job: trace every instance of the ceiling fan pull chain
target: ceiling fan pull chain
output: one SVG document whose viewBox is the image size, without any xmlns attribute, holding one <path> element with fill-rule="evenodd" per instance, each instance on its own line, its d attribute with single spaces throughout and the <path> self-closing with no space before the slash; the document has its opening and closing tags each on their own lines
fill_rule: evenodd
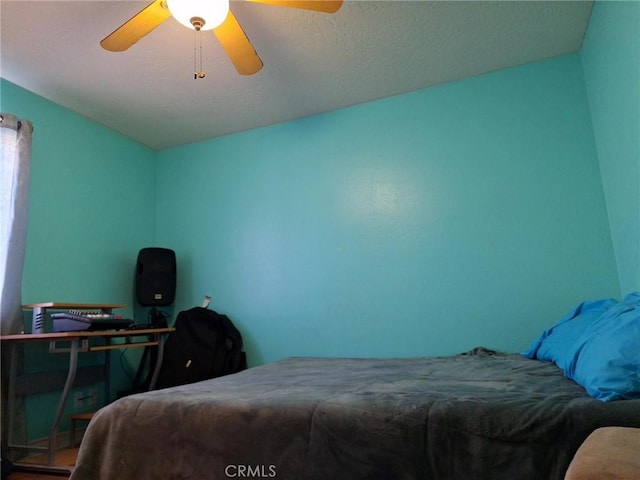
<svg viewBox="0 0 640 480">
<path fill-rule="evenodd" d="M 203 64 L 202 45 L 202 35 L 199 31 L 198 34 L 199 38 L 200 58 L 200 70 L 198 74 L 199 78 L 204 78 L 205 74 L 203 70 Z"/>
<path fill-rule="evenodd" d="M 202 67 L 202 39 L 201 34 L 199 29 L 194 29 L 194 47 L 193 51 L 194 67 L 194 79 L 200 79 L 206 76 L 205 72 L 203 72 Z M 197 44 L 196 39 L 199 39 L 199 47 L 200 67 L 199 71 L 197 68 Z"/>
<path fill-rule="evenodd" d="M 198 32 L 194 29 L 193 40 L 193 63 L 194 79 L 197 79 L 196 58 L 196 36 Z"/>
</svg>

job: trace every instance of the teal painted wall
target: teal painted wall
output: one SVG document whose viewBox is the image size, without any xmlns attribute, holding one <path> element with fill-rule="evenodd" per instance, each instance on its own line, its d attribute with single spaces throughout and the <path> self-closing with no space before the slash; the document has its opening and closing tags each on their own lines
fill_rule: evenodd
<svg viewBox="0 0 640 480">
<path fill-rule="evenodd" d="M 640 3 L 636 1 L 622 2 L 597 2 L 594 7 L 581 55 L 585 76 L 596 144 L 606 199 L 622 293 L 640 290 Z"/>
<path fill-rule="evenodd" d="M 24 304 L 52 301 L 88 303 L 132 303 L 134 266 L 138 249 L 153 244 L 155 232 L 155 152 L 137 143 L 2 79 L 0 92 L 2 110 L 31 121 L 34 127 L 32 152 L 28 235 L 22 298 Z M 51 415 L 39 413 L 54 411 L 58 394 L 30 398 L 28 405 L 28 435 L 30 439 L 48 435 Z M 39 345 L 28 357 L 27 370 L 34 371 L 56 368 L 66 369 L 66 355 L 48 355 L 45 345 Z M 118 355 L 113 355 L 114 392 L 130 385 L 122 371 Z M 82 355 L 84 363 L 95 363 L 103 358 L 86 358 L 93 355 Z M 25 321 L 29 332 L 31 326 L 30 317 L 27 313 Z M 131 314 L 130 307 L 122 313 Z"/>
<path fill-rule="evenodd" d="M 138 249 L 153 243 L 155 232 L 155 166 L 156 152 L 9 82 L 2 80 L 2 109 L 19 117 L 29 119 L 34 125 L 32 153 L 28 236 L 23 287 L 23 302 L 63 301 L 93 303 L 132 303 L 133 268 Z"/>
<path fill-rule="evenodd" d="M 228 314 L 239 326 L 247 339 L 250 362 L 255 365 L 291 355 L 392 356 L 453 354 L 479 345 L 510 351 L 520 350 L 573 303 L 586 298 L 620 294 L 580 59 L 574 54 L 287 123 L 168 150 L 158 153 L 157 243 L 177 251 L 179 267 L 178 310 L 200 303 L 204 294 L 213 296 L 213 308 Z"/>
</svg>

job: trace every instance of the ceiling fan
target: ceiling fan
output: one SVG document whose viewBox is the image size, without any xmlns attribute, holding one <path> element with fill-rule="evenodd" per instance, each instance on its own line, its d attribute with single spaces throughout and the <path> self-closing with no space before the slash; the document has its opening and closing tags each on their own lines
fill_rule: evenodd
<svg viewBox="0 0 640 480">
<path fill-rule="evenodd" d="M 171 16 L 187 27 L 196 30 L 212 30 L 237 70 L 241 75 L 251 75 L 257 73 L 264 65 L 229 7 L 229 0 L 155 0 L 101 41 L 100 45 L 107 50 L 116 52 L 125 51 Z M 335 13 L 342 6 L 343 0 L 248 0 L 254 2 L 328 13 Z"/>
</svg>

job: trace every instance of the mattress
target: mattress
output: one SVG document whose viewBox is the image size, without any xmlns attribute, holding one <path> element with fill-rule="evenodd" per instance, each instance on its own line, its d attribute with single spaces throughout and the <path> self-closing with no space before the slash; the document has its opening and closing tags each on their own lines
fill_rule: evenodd
<svg viewBox="0 0 640 480">
<path fill-rule="evenodd" d="M 640 427 L 640 400 L 604 402 L 589 397 L 581 386 L 566 378 L 553 363 L 530 359 L 514 354 L 501 354 L 480 347 L 464 354 L 445 357 L 409 358 L 290 358 L 216 379 L 124 397 L 96 413 L 85 434 L 71 480 L 128 480 L 163 479 L 215 480 L 240 477 L 317 480 L 335 479 L 514 480 L 562 479 L 577 448 L 595 428 L 611 425 Z"/>
</svg>

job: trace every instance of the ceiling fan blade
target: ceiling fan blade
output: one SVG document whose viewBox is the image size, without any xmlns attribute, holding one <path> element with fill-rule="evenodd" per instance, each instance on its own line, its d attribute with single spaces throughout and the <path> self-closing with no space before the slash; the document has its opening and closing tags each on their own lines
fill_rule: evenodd
<svg viewBox="0 0 640 480">
<path fill-rule="evenodd" d="M 287 7 L 329 13 L 334 13 L 342 6 L 343 0 L 248 0 L 258 3 L 282 6 Z"/>
<path fill-rule="evenodd" d="M 100 44 L 106 50 L 117 52 L 126 50 L 146 35 L 171 16 L 166 4 L 165 0 L 154 0 L 154 1 L 101 41 Z"/>
<path fill-rule="evenodd" d="M 214 29 L 214 33 L 218 39 L 240 75 L 251 75 L 257 73 L 264 65 L 235 17 L 230 10 L 227 17 L 222 24 Z"/>
</svg>

